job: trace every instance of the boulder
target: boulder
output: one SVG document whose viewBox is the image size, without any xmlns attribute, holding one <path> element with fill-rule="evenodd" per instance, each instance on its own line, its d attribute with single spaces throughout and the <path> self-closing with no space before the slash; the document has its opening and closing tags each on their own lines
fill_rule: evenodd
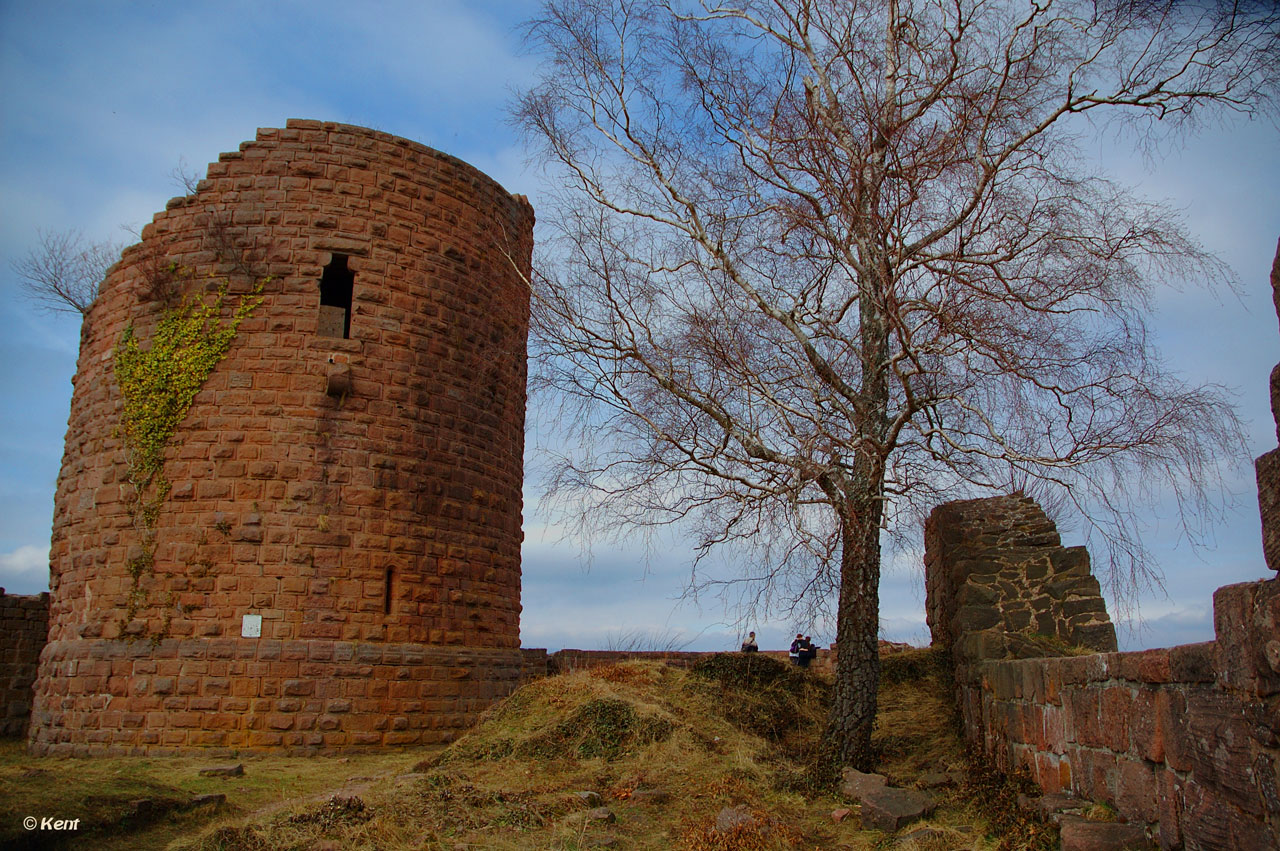
<svg viewBox="0 0 1280 851">
<path fill-rule="evenodd" d="M 607 823 L 612 823 L 616 822 L 616 816 L 608 807 L 598 807 L 591 810 L 586 814 L 589 821 Z"/>
<path fill-rule="evenodd" d="M 1069 795 L 1058 793 L 1050 793 L 1039 797 L 1035 797 L 1019 794 L 1017 801 L 1019 808 L 1043 821 L 1052 821 L 1055 814 L 1066 813 L 1080 813 L 1090 803 Z"/>
<path fill-rule="evenodd" d="M 925 774 L 918 778 L 916 785 L 925 789 L 934 789 L 954 785 L 955 781 L 950 774 L 941 772 L 932 772 Z"/>
<path fill-rule="evenodd" d="M 596 791 L 578 791 L 573 794 L 581 803 L 590 808 L 596 808 L 602 806 L 603 802 L 601 795 L 597 792 Z"/>
<path fill-rule="evenodd" d="M 187 804 L 191 808 L 206 806 L 220 806 L 226 803 L 226 795 L 222 793 L 208 793 L 194 796 Z"/>
</svg>

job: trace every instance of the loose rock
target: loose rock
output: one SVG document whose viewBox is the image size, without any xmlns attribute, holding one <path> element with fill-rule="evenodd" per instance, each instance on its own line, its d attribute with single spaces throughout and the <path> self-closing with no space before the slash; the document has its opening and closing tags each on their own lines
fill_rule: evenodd
<svg viewBox="0 0 1280 851">
<path fill-rule="evenodd" d="M 725 807 L 717 814 L 715 829 L 720 832 L 728 832 L 740 826 L 753 826 L 757 824 L 757 820 L 748 808 L 744 806 L 737 807 Z"/>
<path fill-rule="evenodd" d="M 616 816 L 608 807 L 598 807 L 591 810 L 587 813 L 587 818 L 592 821 L 607 823 L 612 823 L 616 822 Z"/>
<path fill-rule="evenodd" d="M 924 793 L 892 787 L 884 787 L 869 792 L 862 797 L 861 819 L 863 827 L 889 832 L 893 832 L 933 811 L 934 805 L 932 797 Z"/>
<path fill-rule="evenodd" d="M 630 801 L 638 803 L 661 804 L 669 800 L 670 796 L 666 790 L 655 788 L 645 788 L 644 787 L 633 790 L 629 798 Z"/>
<path fill-rule="evenodd" d="M 844 797 L 856 802 L 860 801 L 868 792 L 885 787 L 887 782 L 885 776 L 872 773 L 864 773 L 852 768 L 845 768 L 842 774 L 842 782 L 839 793 Z"/>
<path fill-rule="evenodd" d="M 207 805 L 216 806 L 220 806 L 226 802 L 226 795 L 221 793 L 211 793 L 194 796 L 189 803 L 189 807 L 193 808 Z"/>
<path fill-rule="evenodd" d="M 948 774 L 939 772 L 933 772 L 922 775 L 917 781 L 917 786 L 926 789 L 933 789 L 953 785 L 954 782 Z"/>
<path fill-rule="evenodd" d="M 199 770 L 199 776 L 218 777 L 235 777 L 242 776 L 245 774 L 243 763 L 230 766 L 218 766 Z"/>
<path fill-rule="evenodd" d="M 1051 793 L 1038 797 L 1032 797 L 1022 794 L 1018 796 L 1017 802 L 1020 809 L 1036 816 L 1042 820 L 1053 820 L 1054 814 L 1067 813 L 1078 813 L 1082 811 L 1087 802 L 1063 793 Z"/>
</svg>

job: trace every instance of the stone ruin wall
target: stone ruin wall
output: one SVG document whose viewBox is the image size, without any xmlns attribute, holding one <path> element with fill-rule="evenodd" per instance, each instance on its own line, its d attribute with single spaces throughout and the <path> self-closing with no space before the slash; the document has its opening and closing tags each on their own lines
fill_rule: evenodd
<svg viewBox="0 0 1280 851">
<path fill-rule="evenodd" d="M 170 201 L 113 269 L 85 322 L 54 519 L 50 628 L 36 689 L 29 742 L 34 753 L 145 753 L 199 748 L 319 750 L 447 741 L 520 678 L 519 615 L 525 363 L 533 212 L 528 203 L 458 159 L 386 133 L 340 124 L 293 120 L 213 162 L 192 195 Z M 164 471 L 172 486 L 155 523 L 154 567 L 135 584 L 127 566 L 142 551 L 139 528 L 131 517 L 123 448 L 116 432 L 122 399 L 113 372 L 113 352 L 129 325 L 148 341 L 162 313 L 188 295 L 229 281 L 229 305 L 262 280 L 262 302 L 242 324 L 229 352 L 201 389 L 165 454 Z M 261 618 L 258 638 L 252 634 L 246 615 Z"/>
<path fill-rule="evenodd" d="M 1066 644 L 1091 648 L 1103 652 L 1117 650 L 1116 634 L 1105 608 L 1099 583 L 1092 574 L 1088 551 L 1083 547 L 1063 547 L 1056 526 L 1032 499 L 1016 496 L 947 503 L 935 509 L 925 525 L 926 617 L 936 644 L 957 647 L 957 652 L 971 658 L 995 658 L 1032 650 L 1030 635 L 1055 636 Z"/>
<path fill-rule="evenodd" d="M 964 732 L 1005 770 L 1026 769 L 1042 789 L 1110 803 L 1124 819 L 1149 826 L 1162 848 L 1280 848 L 1280 666 L 1280 579 L 1222 587 L 1214 595 L 1216 642 L 1120 654 L 1081 548 L 1061 548 L 1053 524 L 1031 500 L 1016 496 L 948 504 L 935 509 L 926 526 L 928 615 L 935 645 L 951 648 L 955 664 L 958 702 Z M 1056 656 L 1027 633 L 1043 633 L 1065 644 L 1087 646 L 1103 652 L 1072 657 Z M 1053 566 L 1067 566 L 1065 579 Z"/>
<path fill-rule="evenodd" d="M 1146 825 L 1163 849 L 1280 848 L 1280 578 L 1221 587 L 1213 597 L 1215 641 L 1132 653 L 1115 653 L 1114 637 L 1082 548 L 1061 549 L 1054 525 L 1032 501 L 1016 496 L 948 504 L 935 509 L 926 526 L 927 611 L 934 644 L 950 648 L 955 662 L 958 704 L 965 733 L 1006 770 L 1025 768 L 1046 792 L 1062 792 L 1113 805 L 1125 820 Z M 1280 448 L 1256 459 L 1264 554 L 1268 569 L 1280 571 Z M 1027 635 L 1028 630 L 1101 651 L 1074 657 L 1051 657 Z M 1270 391 L 1280 441 L 1280 364 L 1271 372 Z M 1280 316 L 1280 243 L 1269 277 Z M 1072 579 L 1066 587 L 1058 577 L 1064 572 Z"/>
<path fill-rule="evenodd" d="M 32 688 L 36 676 L 40 654 L 46 642 L 48 623 L 48 594 L 30 595 L 6 595 L 4 589 L 0 587 L 0 736 L 21 736 L 25 734 L 31 710 Z"/>
</svg>

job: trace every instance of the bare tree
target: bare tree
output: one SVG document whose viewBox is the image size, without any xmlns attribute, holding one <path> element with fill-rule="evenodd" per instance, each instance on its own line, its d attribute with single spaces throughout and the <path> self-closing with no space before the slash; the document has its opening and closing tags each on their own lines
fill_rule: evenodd
<svg viewBox="0 0 1280 851">
<path fill-rule="evenodd" d="M 20 278 L 24 291 L 40 308 L 56 312 L 76 312 L 85 315 L 98 295 L 99 287 L 111 266 L 119 259 L 122 245 L 108 241 L 100 242 L 86 242 L 82 234 L 76 231 L 54 232 L 40 231 L 39 244 L 10 265 Z"/>
<path fill-rule="evenodd" d="M 518 102 L 517 115 L 562 181 L 534 282 L 535 388 L 565 410 L 559 421 L 573 436 L 552 483 L 593 527 L 689 522 L 701 555 L 721 543 L 744 542 L 762 549 L 749 600 L 794 608 L 835 596 L 838 662 L 826 764 L 868 767 L 875 710 L 881 535 L 940 500 L 1019 488 L 1041 491 L 1077 512 L 1104 540 L 1117 583 L 1152 575 L 1135 531 L 1135 508 L 1171 489 L 1189 525 L 1213 507 L 1219 460 L 1243 455 L 1240 426 L 1219 387 L 1188 385 L 1166 371 L 1148 340 L 1143 318 L 1154 288 L 1172 280 L 1230 284 L 1230 273 L 1189 236 L 1177 215 L 1082 167 L 1076 145 L 1097 118 L 1128 121 L 1139 135 L 1198 118 L 1205 106 L 1252 112 L 1269 104 L 1276 78 L 1276 16 L 1220 5 L 1156 0 L 1107 6 L 1085 0 L 742 0 L 721 4 L 655 0 L 552 0 L 528 33 L 546 60 L 540 81 Z"/>
</svg>

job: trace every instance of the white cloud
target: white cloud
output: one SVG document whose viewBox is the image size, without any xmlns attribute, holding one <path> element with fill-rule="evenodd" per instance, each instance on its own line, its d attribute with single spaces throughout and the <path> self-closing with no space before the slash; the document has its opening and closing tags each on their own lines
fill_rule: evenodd
<svg viewBox="0 0 1280 851">
<path fill-rule="evenodd" d="M 1208 607 L 1192 606 L 1175 609 L 1157 617 L 1130 621 L 1122 620 L 1116 622 L 1117 636 L 1121 650 L 1128 651 L 1148 648 L 1169 647 L 1215 640 L 1212 610 Z"/>
<path fill-rule="evenodd" d="M 48 590 L 49 581 L 49 548 L 35 545 L 23 545 L 11 552 L 0 554 L 0 586 L 9 594 L 34 594 Z"/>
</svg>

